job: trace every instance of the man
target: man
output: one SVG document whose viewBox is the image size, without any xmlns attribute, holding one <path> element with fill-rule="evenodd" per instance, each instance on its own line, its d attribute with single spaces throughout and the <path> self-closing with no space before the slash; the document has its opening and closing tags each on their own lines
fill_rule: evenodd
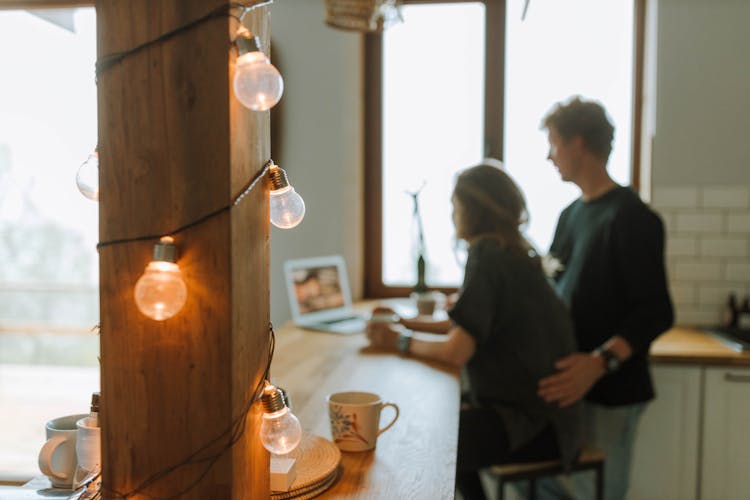
<svg viewBox="0 0 750 500">
<path fill-rule="evenodd" d="M 635 192 L 614 182 L 606 170 L 614 129 L 601 105 L 577 97 L 563 103 L 558 103 L 543 120 L 550 146 L 548 158 L 558 170 L 563 181 L 575 183 L 581 189 L 581 196 L 563 211 L 559 219 L 549 257 L 556 260 L 555 288 L 571 312 L 580 351 L 556 362 L 557 373 L 540 380 L 539 395 L 547 401 L 565 407 L 583 398 L 588 442 L 606 452 L 605 495 L 606 500 L 622 500 L 627 493 L 631 455 L 637 424 L 646 403 L 655 396 L 648 366 L 648 353 L 651 342 L 671 326 L 673 317 L 664 268 L 664 231 L 660 218 L 643 203 Z M 588 482 L 574 477 L 575 498 L 590 498 L 594 488 Z"/>
</svg>

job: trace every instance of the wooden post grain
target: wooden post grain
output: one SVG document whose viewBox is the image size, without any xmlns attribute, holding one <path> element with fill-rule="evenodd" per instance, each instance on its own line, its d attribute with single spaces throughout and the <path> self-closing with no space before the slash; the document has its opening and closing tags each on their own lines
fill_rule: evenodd
<svg viewBox="0 0 750 500">
<path fill-rule="evenodd" d="M 102 437 L 103 478 L 107 499 L 135 489 L 150 477 L 180 463 L 206 445 L 194 464 L 177 468 L 132 498 L 175 495 L 195 485 L 178 497 L 194 499 L 239 499 L 268 497 L 268 455 L 258 439 L 260 410 L 255 404 L 247 417 L 245 431 L 230 450 L 227 432 L 238 417 L 265 369 L 268 353 L 269 295 L 269 236 L 267 187 L 264 180 L 236 207 L 174 236 L 180 255 L 178 262 L 189 290 L 184 310 L 166 321 L 156 322 L 139 313 L 133 298 L 134 285 L 151 257 L 154 240 L 106 246 L 100 250 Z M 230 90 L 235 55 L 228 42 L 237 25 L 230 17 L 217 17 L 124 60 L 98 76 L 100 172 L 100 241 L 166 233 L 225 206 L 269 158 L 269 113 L 254 113 L 240 106 Z M 189 22 L 228 2 L 219 0 L 97 0 L 98 58 L 124 51 Z M 268 7 L 249 12 L 245 23 L 268 45 Z"/>
</svg>

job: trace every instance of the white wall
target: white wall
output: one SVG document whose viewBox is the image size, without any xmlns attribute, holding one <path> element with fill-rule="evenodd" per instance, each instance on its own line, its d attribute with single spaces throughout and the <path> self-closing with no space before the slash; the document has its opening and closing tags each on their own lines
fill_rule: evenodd
<svg viewBox="0 0 750 500">
<path fill-rule="evenodd" d="M 750 16 L 750 2 L 743 0 L 658 0 L 658 19 L 656 125 L 653 146 L 652 180 L 654 205 L 664 218 L 667 228 L 667 264 L 678 323 L 699 326 L 716 324 L 721 321 L 723 308 L 730 290 L 741 296 L 750 292 L 750 131 L 750 31 L 746 26 Z"/>
<path fill-rule="evenodd" d="M 295 229 L 281 230 L 271 226 L 271 320 L 278 325 L 290 318 L 288 302 L 283 280 L 282 264 L 286 259 L 334 254 L 342 254 L 347 262 L 351 287 L 355 298 L 361 296 L 363 259 L 362 244 L 363 237 L 362 172 L 363 141 L 362 126 L 363 105 L 362 94 L 362 35 L 332 29 L 324 24 L 323 0 L 275 0 L 270 12 L 274 62 L 278 64 L 285 81 L 285 89 L 281 104 L 281 149 L 271 154 L 287 172 L 294 187 L 304 198 L 307 210 L 304 221 Z"/>
<path fill-rule="evenodd" d="M 750 292 L 750 282 L 746 270 L 750 256 L 750 200 L 744 200 L 750 177 L 750 29 L 745 28 L 750 16 L 750 0 L 650 0 L 657 13 L 656 27 L 655 96 L 647 95 L 647 103 L 655 103 L 646 116 L 652 123 L 647 128 L 654 131 L 651 176 L 643 182 L 652 189 L 654 205 L 664 216 L 668 231 L 668 265 L 679 323 L 707 324 L 718 321 L 727 291 Z M 363 40 L 361 35 L 335 30 L 325 25 L 323 0 L 276 0 L 272 8 L 272 33 L 286 83 L 282 114 L 283 145 L 280 154 L 293 182 L 308 204 L 308 213 L 302 225 L 291 231 L 272 230 L 271 287 L 272 319 L 277 323 L 290 317 L 281 274 L 281 263 L 288 258 L 338 253 L 345 255 L 355 296 L 361 296 L 363 256 L 362 215 L 362 125 L 363 112 L 362 91 Z M 709 222 L 702 229 L 684 224 L 695 217 Z"/>
</svg>

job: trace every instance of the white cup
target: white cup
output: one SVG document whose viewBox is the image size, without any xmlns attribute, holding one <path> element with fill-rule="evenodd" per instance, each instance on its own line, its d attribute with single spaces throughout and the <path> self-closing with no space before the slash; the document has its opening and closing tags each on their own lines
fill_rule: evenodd
<svg viewBox="0 0 750 500">
<path fill-rule="evenodd" d="M 88 415 L 82 414 L 59 417 L 46 423 L 46 436 L 47 440 L 40 450 L 38 461 L 39 467 L 42 473 L 49 477 L 53 487 L 60 488 L 71 488 L 76 468 L 76 443 L 77 431 L 76 422 Z"/>
<path fill-rule="evenodd" d="M 90 425 L 90 417 L 85 417 L 76 422 L 77 431 L 76 450 L 77 465 L 73 485 L 74 489 L 96 469 L 100 466 L 101 460 L 101 429 L 97 426 Z"/>
<path fill-rule="evenodd" d="M 399 415 L 399 409 L 396 404 L 388 402 L 384 403 L 377 394 L 365 392 L 340 392 L 331 394 L 327 397 L 332 437 L 334 441 L 342 451 L 365 451 L 375 448 L 377 437 L 391 427 L 396 421 Z M 379 424 L 381 412 L 384 407 L 391 407 L 396 411 L 392 420 L 384 428 L 379 428 Z"/>
</svg>

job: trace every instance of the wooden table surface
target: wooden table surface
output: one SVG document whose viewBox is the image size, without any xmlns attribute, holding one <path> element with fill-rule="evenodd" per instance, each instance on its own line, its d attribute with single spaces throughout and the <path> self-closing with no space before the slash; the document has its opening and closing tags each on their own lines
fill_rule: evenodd
<svg viewBox="0 0 750 500">
<path fill-rule="evenodd" d="M 394 402 L 400 407 L 400 417 L 392 428 L 380 435 L 375 450 L 366 452 L 342 452 L 343 473 L 336 485 L 318 498 L 377 499 L 416 498 L 443 499 L 454 498 L 455 471 L 460 397 L 458 370 L 430 364 L 388 353 L 367 351 L 367 340 L 362 333 L 348 336 L 298 329 L 288 323 L 277 331 L 277 342 L 271 372 L 272 382 L 284 388 L 290 395 L 293 410 L 300 420 L 304 429 L 331 440 L 326 396 L 332 392 L 354 390 L 378 393 L 385 402 Z M 384 409 L 382 420 L 384 426 L 390 417 L 391 409 Z"/>
<path fill-rule="evenodd" d="M 701 330 L 684 327 L 675 327 L 663 334 L 651 345 L 650 358 L 653 363 L 678 364 L 693 364 L 739 366 L 750 366 L 750 352 L 739 353 L 731 349 L 716 338 Z"/>
</svg>

